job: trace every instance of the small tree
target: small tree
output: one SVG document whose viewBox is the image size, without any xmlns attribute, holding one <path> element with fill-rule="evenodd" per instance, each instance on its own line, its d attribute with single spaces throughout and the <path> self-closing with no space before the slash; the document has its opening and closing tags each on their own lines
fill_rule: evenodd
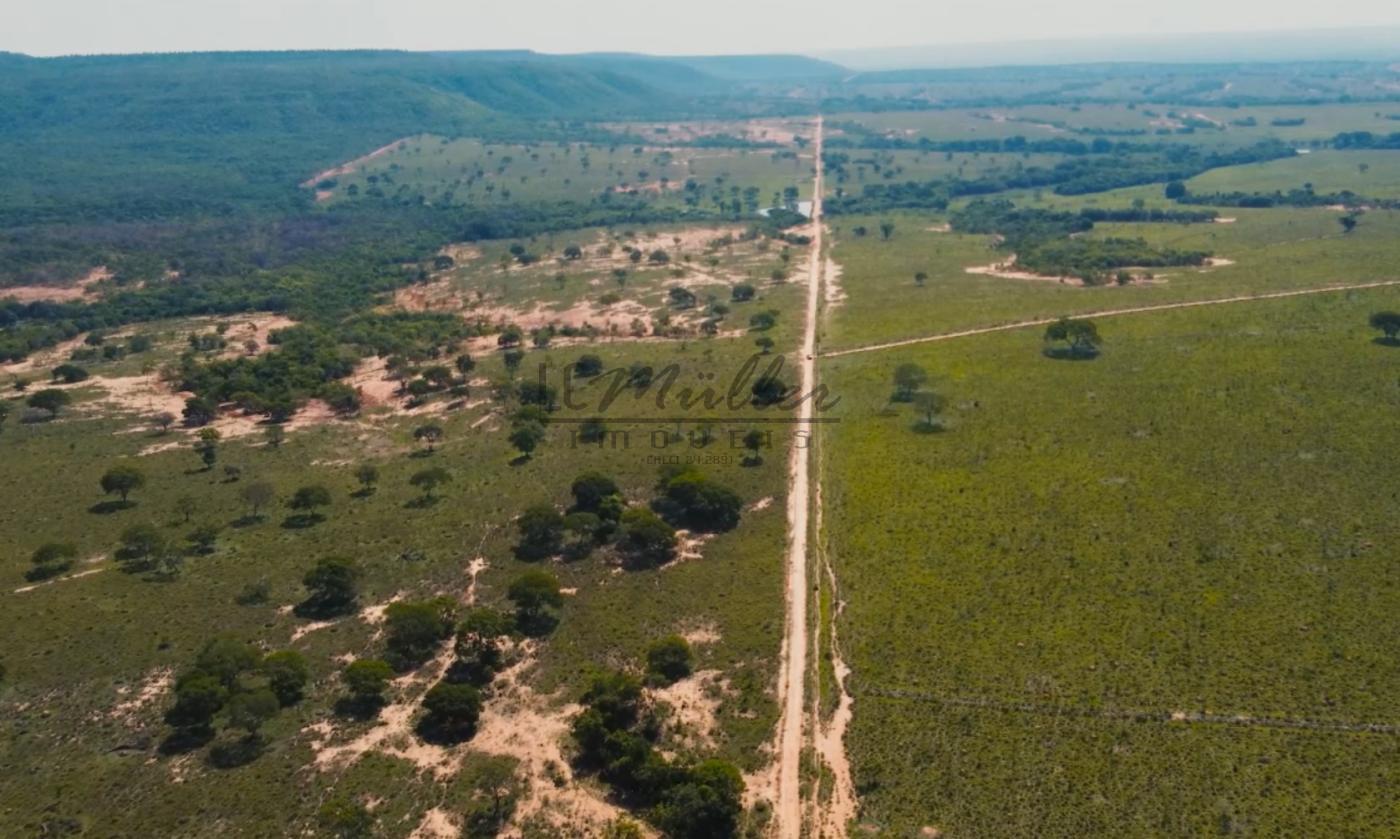
<svg viewBox="0 0 1400 839">
<path fill-rule="evenodd" d="M 517 557 L 524 560 L 537 560 L 558 554 L 561 549 L 564 532 L 563 517 L 550 505 L 536 505 L 525 510 L 516 522 L 520 535 L 520 540 L 515 549 Z"/>
<path fill-rule="evenodd" d="M 925 370 L 917 364 L 909 363 L 902 363 L 896 367 L 893 376 L 895 391 L 891 398 L 895 402 L 907 402 L 911 400 L 914 393 L 929 379 Z"/>
<path fill-rule="evenodd" d="M 240 490 L 240 496 L 243 502 L 251 508 L 251 517 L 256 519 L 259 515 L 261 508 L 273 502 L 275 498 L 275 488 L 268 482 L 254 482 L 246 485 Z"/>
<path fill-rule="evenodd" d="M 51 419 L 57 417 L 63 408 L 71 404 L 71 398 L 67 392 L 56 389 L 44 389 L 30 395 L 26 401 L 28 406 L 48 413 Z"/>
<path fill-rule="evenodd" d="M 175 500 L 175 512 L 181 516 L 183 523 L 189 523 L 190 519 L 197 508 L 194 499 L 189 496 L 181 496 Z"/>
<path fill-rule="evenodd" d="M 90 377 L 88 371 L 76 365 L 70 364 L 63 364 L 54 368 L 51 373 L 51 377 L 53 381 L 68 384 L 75 384 L 86 380 Z"/>
<path fill-rule="evenodd" d="M 199 553 L 206 554 L 213 552 L 221 530 L 217 524 L 207 523 L 197 527 L 188 535 L 187 539 Z"/>
<path fill-rule="evenodd" d="M 1372 314 L 1369 319 L 1369 324 L 1373 328 L 1381 331 L 1384 336 L 1382 342 L 1392 344 L 1400 344 L 1400 312 L 1388 311 L 1380 311 Z"/>
<path fill-rule="evenodd" d="M 930 431 L 941 428 L 941 422 L 936 418 L 945 408 L 946 402 L 942 396 L 930 391 L 920 391 L 913 396 L 913 403 L 923 416 L 917 427 L 919 430 Z"/>
<path fill-rule="evenodd" d="M 353 611 L 358 595 L 358 570 L 351 560 L 340 557 L 329 557 L 318 560 L 317 564 L 303 577 L 303 583 L 308 592 L 308 597 L 299 607 L 304 614 L 323 616 L 342 614 Z"/>
<path fill-rule="evenodd" d="M 1342 226 L 1344 235 L 1352 233 L 1358 225 L 1359 219 L 1355 213 L 1349 213 L 1339 217 L 1337 222 Z"/>
<path fill-rule="evenodd" d="M 582 512 L 597 512 L 606 499 L 620 495 L 620 489 L 615 481 L 610 477 L 597 472 L 588 472 L 577 477 L 571 485 L 571 492 L 575 499 L 574 510 Z"/>
<path fill-rule="evenodd" d="M 146 481 L 143 473 L 135 467 L 123 464 L 112 467 L 100 478 L 100 485 L 104 493 L 110 495 L 115 493 L 119 495 L 123 504 L 127 502 L 130 493 L 143 487 Z"/>
<path fill-rule="evenodd" d="M 32 569 L 24 575 L 31 582 L 50 578 L 66 572 L 73 564 L 79 552 L 74 543 L 64 543 L 47 543 L 37 548 L 31 556 Z"/>
<path fill-rule="evenodd" d="M 117 553 L 118 560 L 126 561 L 149 562 L 166 551 L 166 539 L 153 525 L 144 523 L 130 526 L 121 534 L 121 545 Z"/>
<path fill-rule="evenodd" d="M 1097 355 L 1101 340 L 1093 321 L 1063 317 L 1047 327 L 1044 337 L 1046 341 L 1064 342 L 1067 346 L 1065 352 L 1070 357 L 1085 358 Z"/>
<path fill-rule="evenodd" d="M 452 480 L 451 474 L 445 469 L 441 467 L 433 467 L 416 472 L 410 479 L 410 484 L 423 491 L 423 498 L 425 502 L 431 502 L 435 500 L 434 491 L 438 486 L 448 483 Z"/>
<path fill-rule="evenodd" d="M 889 240 L 892 236 L 896 229 L 894 223 L 888 220 L 882 220 L 879 224 L 880 233 L 883 240 Z"/>
<path fill-rule="evenodd" d="M 305 659 L 300 653 L 292 650 L 285 650 L 271 653 L 263 659 L 260 669 L 281 706 L 285 707 L 296 703 L 303 697 L 305 685 L 309 678 L 309 668 Z"/>
<path fill-rule="evenodd" d="M 527 634 L 539 634 L 549 631 L 557 621 L 549 610 L 562 607 L 563 598 L 559 581 L 552 573 L 538 569 L 530 569 L 511 581 L 507 594 L 508 598 L 516 607 L 517 626 Z"/>
<path fill-rule="evenodd" d="M 361 489 L 357 494 L 363 496 L 367 496 L 371 494 L 375 491 L 375 486 L 379 478 L 379 471 L 377 467 L 371 464 L 362 464 L 356 468 L 354 475 L 357 482 L 361 485 Z"/>
<path fill-rule="evenodd" d="M 418 426 L 413 432 L 413 436 L 416 441 L 426 444 L 426 451 L 430 453 L 435 451 L 435 446 L 444 438 L 444 432 L 441 426 L 431 423 Z"/>
<path fill-rule="evenodd" d="M 388 605 L 385 614 L 387 661 L 399 671 L 417 667 L 431 658 L 443 641 L 452 636 L 455 619 L 455 603 L 450 597 L 423 602 L 398 602 Z"/>
<path fill-rule="evenodd" d="M 756 293 L 755 287 L 749 283 L 740 283 L 731 287 L 731 299 L 735 302 L 745 302 L 753 299 Z"/>
<path fill-rule="evenodd" d="M 475 687 L 465 684 L 455 684 L 443 681 L 433 686 L 423 698 L 423 707 L 427 713 L 420 725 L 420 733 L 429 739 L 457 744 L 471 738 L 475 732 L 482 705 L 480 693 Z"/>
<path fill-rule="evenodd" d="M 755 345 L 760 349 L 761 353 L 765 355 L 770 353 L 775 345 L 775 340 L 766 335 L 760 335 L 755 341 Z"/>
<path fill-rule="evenodd" d="M 521 454 L 526 459 L 530 458 L 545 436 L 545 430 L 542 424 L 536 421 L 528 421 L 521 424 L 512 431 L 509 437 L 509 441 Z"/>
<path fill-rule="evenodd" d="M 265 441 L 267 446 L 273 449 L 279 449 L 285 440 L 285 430 L 282 426 L 274 424 L 266 427 L 264 434 Z"/>
<path fill-rule="evenodd" d="M 760 450 L 769 444 L 769 433 L 756 429 L 750 429 L 742 438 L 743 446 L 748 453 L 745 457 L 745 465 L 760 465 L 763 461 Z"/>
<path fill-rule="evenodd" d="M 288 504 L 291 509 L 302 511 L 309 520 L 319 520 L 320 514 L 316 512 L 319 507 L 331 504 L 332 498 L 330 491 L 326 487 L 319 485 L 312 485 L 302 487 L 296 490 Z"/>
<path fill-rule="evenodd" d="M 625 511 L 621 517 L 621 535 L 618 542 L 618 549 L 627 567 L 634 569 L 654 568 L 666 564 L 675 558 L 677 547 L 677 537 L 674 529 L 649 509 L 633 508 Z"/>
<path fill-rule="evenodd" d="M 914 275 L 914 281 L 917 287 L 923 288 L 926 284 L 928 277 L 927 273 L 920 271 Z"/>
<path fill-rule="evenodd" d="M 385 703 L 384 694 L 390 681 L 395 676 L 393 668 L 386 662 L 378 659 L 359 659 L 349 664 L 341 675 L 349 695 L 343 708 L 359 713 L 377 712 Z"/>
<path fill-rule="evenodd" d="M 672 635 L 661 639 L 649 646 L 646 653 L 648 672 L 654 680 L 662 684 L 671 684 L 690 675 L 693 667 L 693 656 L 689 643 L 683 638 L 677 635 Z"/>
<path fill-rule="evenodd" d="M 199 455 L 207 471 L 212 469 L 216 462 L 218 453 L 217 448 L 221 436 L 217 429 L 205 428 L 198 432 L 198 438 L 194 444 L 194 449 Z"/>
</svg>

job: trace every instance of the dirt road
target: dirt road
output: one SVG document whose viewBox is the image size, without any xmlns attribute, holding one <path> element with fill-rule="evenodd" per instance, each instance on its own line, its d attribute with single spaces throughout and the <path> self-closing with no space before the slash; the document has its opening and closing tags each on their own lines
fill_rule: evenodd
<svg viewBox="0 0 1400 839">
<path fill-rule="evenodd" d="M 1306 289 L 1266 293 L 1127 308 L 1087 312 L 1070 315 L 1079 318 L 1099 318 L 1161 311 L 1311 295 L 1400 285 L 1400 280 L 1386 280 L 1365 283 L 1337 285 Z M 822 358 L 835 358 L 850 355 L 963 337 L 1044 325 L 1054 322 L 1058 317 L 1028 320 L 895 341 L 823 353 Z"/>
<path fill-rule="evenodd" d="M 794 445 L 790 452 L 787 506 L 789 534 L 787 555 L 786 620 L 780 667 L 779 699 L 781 710 L 778 734 L 778 798 L 775 810 L 777 834 L 782 839 L 800 839 L 803 826 L 800 777 L 803 731 L 806 660 L 808 651 L 808 571 L 807 548 L 810 496 L 809 469 L 811 457 L 813 399 L 802 399 L 796 419 L 798 432 L 806 434 L 805 445 Z M 815 384 L 816 335 L 821 287 L 823 233 L 822 222 L 822 118 L 818 115 L 815 133 L 815 171 L 812 202 L 813 238 L 809 252 L 808 281 L 798 386 L 799 393 L 811 393 Z"/>
</svg>

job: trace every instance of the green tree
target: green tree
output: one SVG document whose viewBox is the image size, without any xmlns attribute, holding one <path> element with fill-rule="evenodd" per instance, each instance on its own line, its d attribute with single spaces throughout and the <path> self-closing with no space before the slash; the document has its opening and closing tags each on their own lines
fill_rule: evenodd
<svg viewBox="0 0 1400 839">
<path fill-rule="evenodd" d="M 516 524 L 520 534 L 520 539 L 515 549 L 516 557 L 529 561 L 542 559 L 558 554 L 562 548 L 562 542 L 564 534 L 563 518 L 559 512 L 549 505 L 535 505 L 525 510 L 517 520 Z"/>
<path fill-rule="evenodd" d="M 175 704 L 165 713 L 165 721 L 174 728 L 201 731 L 208 731 L 216 714 L 223 708 L 228 698 L 228 689 L 213 675 L 196 671 L 181 678 L 175 685 Z"/>
<path fill-rule="evenodd" d="M 751 429 L 742 437 L 742 444 L 748 453 L 745 458 L 745 464 L 750 465 L 758 465 L 762 463 L 761 448 L 771 445 L 769 433 L 756 429 Z"/>
<path fill-rule="evenodd" d="M 260 515 L 260 509 L 273 502 L 276 495 L 275 488 L 268 482 L 253 482 L 242 487 L 239 494 L 243 502 L 248 505 L 251 511 L 251 517 L 255 519 Z"/>
<path fill-rule="evenodd" d="M 895 388 L 891 401 L 902 402 L 907 402 L 911 400 L 915 392 L 927 382 L 928 376 L 922 367 L 913 363 L 902 363 L 896 367 L 893 377 Z"/>
<path fill-rule="evenodd" d="M 1384 335 L 1383 342 L 1393 344 L 1400 344 L 1400 312 L 1390 311 L 1380 311 L 1372 314 L 1369 319 L 1369 325 L 1373 328 L 1381 331 Z"/>
<path fill-rule="evenodd" d="M 448 597 L 422 602 L 398 602 L 390 604 L 385 611 L 387 661 L 398 670 L 407 670 L 418 666 L 430 659 L 445 640 L 453 634 L 455 618 L 454 602 Z"/>
<path fill-rule="evenodd" d="M 621 535 L 618 542 L 618 549 L 627 567 L 634 569 L 653 568 L 666 564 L 675 558 L 677 546 L 677 537 L 674 529 L 649 509 L 632 507 L 621 515 Z"/>
<path fill-rule="evenodd" d="M 509 436 L 509 441 L 521 454 L 526 459 L 530 458 L 545 437 L 545 429 L 541 423 L 533 421 L 528 421 L 516 427 Z"/>
<path fill-rule="evenodd" d="M 650 645 L 646 652 L 648 674 L 663 684 L 671 684 L 690 675 L 693 668 L 693 655 L 689 643 L 679 635 L 672 635 L 661 639 Z"/>
<path fill-rule="evenodd" d="M 332 498 L 330 491 L 322 485 L 309 485 L 297 489 L 288 503 L 289 508 L 304 512 L 309 519 L 316 520 L 320 518 L 317 508 L 331 504 Z"/>
<path fill-rule="evenodd" d="M 571 492 L 575 500 L 574 510 L 582 512 L 597 512 L 604 501 L 610 497 L 620 495 L 621 490 L 612 478 L 597 472 L 588 472 L 576 477 L 571 486 Z"/>
<path fill-rule="evenodd" d="M 130 526 L 121 534 L 121 546 L 117 553 L 117 559 L 124 561 L 151 561 L 166 551 L 166 541 L 164 536 L 154 525 L 143 523 Z"/>
<path fill-rule="evenodd" d="M 201 459 L 206 470 L 211 470 L 217 461 L 218 451 L 218 444 L 221 436 L 217 429 L 205 428 L 198 432 L 198 438 L 193 445 L 194 449 Z"/>
<path fill-rule="evenodd" d="M 508 586 L 507 597 L 516 606 L 517 627 L 528 634 L 537 634 L 550 630 L 556 621 L 550 610 L 560 608 L 564 602 L 559 581 L 552 573 L 538 569 L 531 569 L 516 577 Z"/>
<path fill-rule="evenodd" d="M 90 377 L 88 371 L 78 366 L 71 364 L 63 364 L 56 367 L 52 370 L 51 377 L 53 381 L 69 384 L 74 384 L 84 381 Z"/>
<path fill-rule="evenodd" d="M 895 226 L 893 222 L 888 220 L 882 220 L 879 224 L 879 229 L 883 240 L 889 240 L 892 236 L 895 230 Z"/>
<path fill-rule="evenodd" d="M 351 560 L 341 557 L 328 557 L 318 560 L 317 564 L 303 577 L 303 584 L 308 592 L 308 596 L 298 610 L 307 615 L 327 616 L 347 613 L 354 610 L 358 594 L 359 571 Z"/>
<path fill-rule="evenodd" d="M 285 707 L 300 701 L 304 694 L 304 689 L 309 677 L 309 668 L 305 659 L 300 653 L 292 650 L 284 650 L 268 654 L 262 661 L 260 669 L 268 681 L 268 685 L 280 704 Z"/>
<path fill-rule="evenodd" d="M 130 493 L 145 486 L 146 480 L 144 474 L 138 469 L 129 465 L 122 464 L 111 468 L 100 478 L 100 485 L 104 493 L 110 495 L 115 493 L 119 495 L 123 503 L 127 502 Z"/>
<path fill-rule="evenodd" d="M 929 431 L 941 428 L 941 422 L 937 416 L 945 410 L 946 400 L 940 395 L 930 391 L 920 391 L 914 395 L 913 401 L 915 406 L 923 416 L 918 425 L 919 430 Z"/>
<path fill-rule="evenodd" d="M 385 703 L 385 692 L 394 675 L 394 670 L 387 662 L 377 659 L 359 659 L 346 666 L 341 678 L 348 692 L 346 704 L 341 708 L 357 713 L 377 712 Z"/>
<path fill-rule="evenodd" d="M 415 428 L 413 436 L 416 441 L 426 444 L 426 451 L 430 453 L 434 451 L 436 445 L 444 438 L 444 432 L 441 426 L 434 423 L 428 423 Z"/>
<path fill-rule="evenodd" d="M 356 495 L 365 496 L 372 495 L 375 490 L 375 485 L 379 479 L 379 471 L 376 466 L 366 463 L 357 467 L 354 473 L 355 479 L 361 484 L 361 489 Z"/>
<path fill-rule="evenodd" d="M 182 522 L 188 523 L 197 509 L 197 505 L 192 497 L 186 495 L 182 495 L 176 499 L 174 506 L 175 512 L 181 516 Z"/>
<path fill-rule="evenodd" d="M 368 839 L 374 835 L 375 818 L 365 805 L 343 796 L 337 796 L 323 804 L 318 813 L 318 819 L 327 832 L 336 839 Z"/>
<path fill-rule="evenodd" d="M 51 418 L 57 417 L 63 408 L 71 404 L 71 397 L 65 391 L 54 389 L 43 389 L 29 396 L 25 403 L 30 407 L 48 412 Z"/>
<path fill-rule="evenodd" d="M 1045 341 L 1064 342 L 1067 346 L 1066 353 L 1071 357 L 1084 358 L 1097 355 L 1101 340 L 1093 321 L 1063 317 L 1048 326 L 1044 335 Z"/>
<path fill-rule="evenodd" d="M 458 628 L 454 648 L 457 659 L 455 668 L 465 680 L 474 684 L 485 685 L 504 664 L 504 652 L 502 641 L 514 631 L 514 619 L 506 613 L 487 607 L 476 607 L 469 610 L 463 618 Z"/>
<path fill-rule="evenodd" d="M 482 705 L 481 695 L 475 687 L 467 684 L 456 684 L 443 681 L 433 686 L 424 696 L 423 707 L 427 713 L 420 725 L 420 732 L 427 738 L 438 741 L 456 743 L 470 739 L 475 732 Z"/>
<path fill-rule="evenodd" d="M 684 779 L 667 787 L 653 813 L 653 819 L 666 835 L 678 839 L 706 839 L 722 836 L 738 836 L 743 809 L 742 798 L 745 786 L 736 766 L 720 760 L 707 760 L 684 773 Z"/>
<path fill-rule="evenodd" d="M 220 527 L 213 523 L 206 523 L 196 527 L 188 536 L 188 540 L 199 553 L 206 554 L 211 553 L 214 549 L 221 531 Z"/>
<path fill-rule="evenodd" d="M 453 479 L 449 471 L 441 467 L 432 467 L 416 472 L 410 479 L 410 484 L 424 492 L 423 501 L 430 502 L 435 500 L 434 491 L 438 486 L 448 483 Z"/>
</svg>

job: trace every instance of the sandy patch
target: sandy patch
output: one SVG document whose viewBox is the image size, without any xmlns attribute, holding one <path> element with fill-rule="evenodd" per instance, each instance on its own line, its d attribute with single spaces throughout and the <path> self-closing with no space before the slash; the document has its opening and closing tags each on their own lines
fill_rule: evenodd
<svg viewBox="0 0 1400 839">
<path fill-rule="evenodd" d="M 0 288 L 0 299 L 11 298 L 21 303 L 44 301 L 62 302 L 79 300 L 93 293 L 91 286 L 114 276 L 106 266 L 98 266 L 91 270 L 72 285 L 66 286 L 57 286 L 35 285 Z"/>
<path fill-rule="evenodd" d="M 315 621 L 299 625 L 294 628 L 290 640 L 294 643 L 307 635 L 335 625 L 339 621 L 329 620 L 324 621 Z"/>
<path fill-rule="evenodd" d="M 845 302 L 847 295 L 841 284 L 842 272 L 841 265 L 828 257 L 826 261 L 824 280 L 825 302 L 828 307 L 835 307 Z"/>
<path fill-rule="evenodd" d="M 435 807 L 426 812 L 423 818 L 410 835 L 408 839 L 456 839 L 461 836 L 461 827 L 453 816 L 443 809 Z"/>
<path fill-rule="evenodd" d="M 157 668 L 149 673 L 143 681 L 138 691 L 133 696 L 120 702 L 112 708 L 108 715 L 110 719 L 118 720 L 130 725 L 135 715 L 159 700 L 169 692 L 174 683 L 173 671 L 169 668 Z M 130 693 L 130 689 L 124 685 L 118 689 L 118 695 L 125 696 Z"/>
<path fill-rule="evenodd" d="M 683 562 L 703 559 L 702 549 L 704 545 L 713 538 L 714 534 L 703 533 L 695 534 L 683 529 L 676 531 L 677 542 L 678 546 L 677 557 L 668 566 Z"/>
<path fill-rule="evenodd" d="M 68 360 L 73 351 L 83 346 L 87 333 L 83 333 L 61 342 L 49 348 L 32 353 L 23 360 L 0 365 L 0 372 L 20 376 L 40 371 L 47 375 L 49 369 Z"/>
<path fill-rule="evenodd" d="M 1237 222 L 1237 218 L 1233 217 L 1216 217 L 1213 221 L 1213 223 L 1222 224 L 1233 224 Z"/>
<path fill-rule="evenodd" d="M 752 503 L 745 508 L 745 512 L 759 512 L 771 506 L 774 500 L 773 496 L 766 496 Z"/>
<path fill-rule="evenodd" d="M 318 173 L 302 183 L 301 187 L 308 188 L 315 187 L 320 181 L 354 173 L 358 167 L 371 160 L 389 153 L 405 145 L 413 137 L 405 137 L 394 141 L 367 154 L 337 166 Z"/>
<path fill-rule="evenodd" d="M 315 766 L 322 770 L 346 767 L 372 750 L 407 761 L 421 770 L 431 772 L 442 781 L 457 775 L 466 747 L 462 745 L 446 747 L 424 742 L 416 736 L 413 727 L 424 693 L 441 679 L 454 658 L 453 645 L 444 643 L 442 650 L 432 661 L 393 682 L 396 699 L 382 710 L 376 725 L 348 742 L 331 745 L 337 731 L 333 723 L 323 722 L 308 727 L 302 732 L 311 734 Z"/>
<path fill-rule="evenodd" d="M 13 590 L 14 595 L 28 592 L 51 585 L 78 579 L 107 571 L 106 567 L 94 568 L 28 585 L 17 588 Z"/>
<path fill-rule="evenodd" d="M 1205 267 L 1210 268 L 1230 266 L 1236 264 L 1234 260 L 1225 258 L 1211 257 L 1206 260 Z"/>
<path fill-rule="evenodd" d="M 529 653 L 532 647 L 525 645 L 526 653 L 519 662 L 501 673 L 492 686 L 493 695 L 483 710 L 476 735 L 470 743 L 472 748 L 489 754 L 513 757 L 518 761 L 525 792 L 504 835 L 519 835 L 520 825 L 533 820 L 543 820 L 562 830 L 564 835 L 590 835 L 626 813 L 605 800 L 600 792 L 577 782 L 566 759 L 562 745 L 568 735 L 570 721 L 582 708 L 574 704 L 551 707 L 550 703 L 522 682 L 523 673 L 533 663 Z"/>
<path fill-rule="evenodd" d="M 651 690 L 652 698 L 667 703 L 674 713 L 667 723 L 664 733 L 670 741 L 681 747 L 692 750 L 714 747 L 718 710 L 728 685 L 720 670 L 700 671 L 667 687 Z"/>
<path fill-rule="evenodd" d="M 936 225 L 925 228 L 926 232 L 943 233 L 952 233 L 952 227 L 950 223 L 944 223 L 942 224 Z"/>
<path fill-rule="evenodd" d="M 234 357 L 256 355 L 270 350 L 269 336 L 272 332 L 294 326 L 296 322 L 282 315 L 270 314 L 262 314 L 236 320 L 230 324 L 223 335 L 227 345 L 220 354 L 221 357 Z"/>
</svg>

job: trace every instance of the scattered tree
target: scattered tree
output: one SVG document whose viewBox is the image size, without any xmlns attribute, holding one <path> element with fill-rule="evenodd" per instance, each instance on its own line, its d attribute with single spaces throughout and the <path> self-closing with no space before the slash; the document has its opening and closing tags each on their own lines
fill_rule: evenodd
<svg viewBox="0 0 1400 839">
<path fill-rule="evenodd" d="M 434 490 L 439 486 L 450 482 L 452 477 L 449 471 L 441 467 L 432 467 L 416 472 L 410 479 L 410 484 L 423 491 L 423 502 L 428 503 L 435 501 Z"/>
<path fill-rule="evenodd" d="M 242 501 L 250 507 L 251 513 L 251 518 L 255 519 L 259 517 L 261 508 L 275 501 L 275 488 L 268 482 L 254 482 L 243 486 L 239 493 Z"/>
<path fill-rule="evenodd" d="M 646 650 L 647 666 L 648 672 L 655 681 L 668 685 L 690 675 L 693 667 L 693 655 L 689 643 L 678 635 L 670 635 L 655 642 Z"/>
<path fill-rule="evenodd" d="M 123 464 L 112 467 L 100 478 L 100 485 L 104 493 L 110 495 L 115 493 L 119 495 L 123 504 L 127 502 L 130 493 L 143 487 L 146 479 L 143 473 L 135 467 Z"/>
<path fill-rule="evenodd" d="M 551 610 L 562 606 L 563 598 L 559 581 L 552 573 L 539 569 L 531 569 L 516 577 L 508 587 L 507 598 L 515 605 L 517 626 L 522 632 L 532 635 L 542 634 L 551 630 L 557 621 Z"/>
<path fill-rule="evenodd" d="M 895 390 L 891 398 L 895 402 L 909 402 L 917 390 L 924 385 L 928 378 L 926 371 L 917 364 L 905 362 L 897 366 L 893 375 Z"/>
<path fill-rule="evenodd" d="M 1382 342 L 1394 345 L 1400 343 L 1400 312 L 1390 311 L 1380 311 L 1372 314 L 1369 319 L 1369 323 L 1372 328 L 1379 330 L 1384 334 Z"/>
<path fill-rule="evenodd" d="M 329 557 L 318 560 L 317 564 L 303 577 L 303 583 L 308 592 L 308 597 L 298 606 L 298 611 L 309 616 L 330 616 L 344 614 L 354 611 L 358 593 L 358 570 L 350 559 L 339 557 Z"/>
<path fill-rule="evenodd" d="M 57 417 L 63 408 L 71 404 L 71 398 L 67 392 L 56 389 L 44 389 L 30 395 L 26 401 L 27 406 L 49 413 L 50 419 Z"/>
<path fill-rule="evenodd" d="M 1046 341 L 1064 342 L 1067 346 L 1063 352 L 1068 358 L 1088 358 L 1097 355 L 1101 340 L 1093 321 L 1063 317 L 1047 327 L 1044 337 Z"/>
</svg>

